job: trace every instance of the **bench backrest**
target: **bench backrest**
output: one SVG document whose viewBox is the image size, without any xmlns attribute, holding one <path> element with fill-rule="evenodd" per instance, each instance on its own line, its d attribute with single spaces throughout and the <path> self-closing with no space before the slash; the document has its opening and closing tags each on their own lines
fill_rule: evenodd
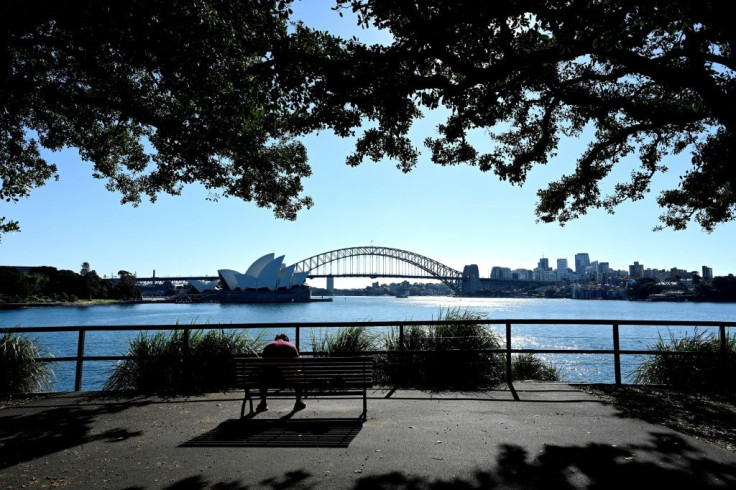
<svg viewBox="0 0 736 490">
<path fill-rule="evenodd" d="M 238 387 L 256 388 L 260 385 L 264 371 L 272 368 L 280 373 L 280 384 L 286 385 L 299 383 L 330 386 L 346 388 L 358 388 L 371 387 L 373 383 L 373 357 L 302 357 L 289 359 L 277 358 L 236 357 L 236 383 Z"/>
</svg>

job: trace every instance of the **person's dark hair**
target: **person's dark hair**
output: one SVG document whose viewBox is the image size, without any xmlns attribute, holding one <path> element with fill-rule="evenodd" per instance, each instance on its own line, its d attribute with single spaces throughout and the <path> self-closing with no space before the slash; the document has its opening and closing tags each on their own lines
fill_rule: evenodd
<svg viewBox="0 0 736 490">
<path fill-rule="evenodd" d="M 289 337 L 284 333 L 280 333 L 275 336 L 275 340 L 282 340 L 288 342 L 289 342 Z"/>
</svg>

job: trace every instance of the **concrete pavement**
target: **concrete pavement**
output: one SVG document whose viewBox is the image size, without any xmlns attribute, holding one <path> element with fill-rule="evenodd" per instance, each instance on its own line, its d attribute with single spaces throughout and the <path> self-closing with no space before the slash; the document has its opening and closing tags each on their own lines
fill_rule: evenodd
<svg viewBox="0 0 736 490">
<path fill-rule="evenodd" d="M 613 407 L 567 383 L 514 383 L 514 393 L 506 384 L 485 392 L 435 394 L 411 390 L 371 390 L 366 422 L 359 421 L 363 401 L 357 398 L 307 398 L 307 409 L 292 413 L 293 397 L 269 399 L 270 410 L 240 421 L 240 392 L 217 393 L 185 398 L 136 397 L 112 398 L 93 393 L 62 393 L 32 400 L 20 406 L 0 410 L 0 488 L 220 489 L 365 489 L 616 488 L 627 487 L 736 488 L 736 454 L 639 419 L 625 417 Z"/>
</svg>

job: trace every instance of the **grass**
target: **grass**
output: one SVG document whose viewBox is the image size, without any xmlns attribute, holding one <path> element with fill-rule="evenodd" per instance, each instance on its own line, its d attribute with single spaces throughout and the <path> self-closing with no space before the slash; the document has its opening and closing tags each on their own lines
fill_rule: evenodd
<svg viewBox="0 0 736 490">
<path fill-rule="evenodd" d="M 487 351 L 500 348 L 500 340 L 491 329 L 474 321 L 485 319 L 483 315 L 456 308 L 440 309 L 438 320 L 449 322 L 430 326 L 410 326 L 404 330 L 403 344 L 400 344 L 399 333 L 394 329 L 385 337 L 385 349 L 389 353 L 377 359 L 377 369 L 380 381 L 394 385 L 433 389 L 473 389 L 498 383 L 503 377 L 503 364 L 501 355 Z"/>
<path fill-rule="evenodd" d="M 336 330 L 328 331 L 329 330 L 320 331 L 319 337 L 314 334 L 314 331 L 311 332 L 311 341 L 312 351 L 330 356 L 346 356 L 357 355 L 374 350 L 377 344 L 379 336 L 365 327 L 357 326 L 355 327 L 347 327 Z"/>
<path fill-rule="evenodd" d="M 14 394 L 25 393 L 30 393 L 50 390 L 54 377 L 54 373 L 49 363 L 36 361 L 38 357 L 51 357 L 36 341 L 25 336 L 10 333 L 6 333 L 0 339 L 0 397 L 7 397 Z"/>
<path fill-rule="evenodd" d="M 637 369 L 633 372 L 634 382 L 638 384 L 658 384 L 667 385 L 678 389 L 727 391 L 736 389 L 736 380 L 732 374 L 736 369 L 736 336 L 731 336 L 726 339 L 726 351 L 721 353 L 720 340 L 716 334 L 707 332 L 699 332 L 695 330 L 694 335 L 677 338 L 671 331 L 667 340 L 660 335 L 655 346 L 650 346 L 648 350 L 655 350 L 662 353 L 645 357 Z"/>
<path fill-rule="evenodd" d="M 185 342 L 185 330 L 177 330 L 170 333 L 160 332 L 151 335 L 141 332 L 137 338 L 131 341 L 127 353 L 128 359 L 117 363 L 104 386 L 103 390 L 114 391 L 132 390 L 147 393 L 170 393 L 203 392 L 224 390 L 234 385 L 235 377 L 233 357 L 239 354 L 252 354 L 260 352 L 264 344 L 262 333 L 253 338 L 240 332 L 220 330 L 190 330 L 188 342 Z"/>
<path fill-rule="evenodd" d="M 557 367 L 545 361 L 530 353 L 516 355 L 512 359 L 512 380 L 519 380 L 549 381 L 550 382 L 560 381 L 560 373 Z"/>
<path fill-rule="evenodd" d="M 449 389 L 476 389 L 495 385 L 505 379 L 505 355 L 495 352 L 502 345 L 494 330 L 478 322 L 486 318 L 482 315 L 457 308 L 440 309 L 436 325 L 414 325 L 406 327 L 401 340 L 396 329 L 390 330 L 383 336 L 366 327 L 359 326 L 311 331 L 311 348 L 315 355 L 338 356 L 373 355 L 375 360 L 375 377 L 378 384 L 438 390 Z M 190 330 L 188 343 L 184 342 L 183 329 L 169 333 L 141 334 L 131 342 L 127 355 L 129 359 L 116 365 L 103 389 L 165 393 L 222 390 L 234 383 L 233 355 L 245 353 L 259 354 L 265 344 L 262 333 L 254 339 L 221 330 L 210 330 L 206 334 L 199 330 Z M 529 354 L 515 357 L 513 365 L 514 379 L 559 380 L 559 374 L 556 368 Z M 383 349 L 387 353 L 371 354 Z"/>
</svg>

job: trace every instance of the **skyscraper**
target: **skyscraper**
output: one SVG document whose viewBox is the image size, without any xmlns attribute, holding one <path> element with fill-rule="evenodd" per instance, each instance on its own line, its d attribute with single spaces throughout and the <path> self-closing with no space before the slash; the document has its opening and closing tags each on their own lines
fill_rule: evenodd
<svg viewBox="0 0 736 490">
<path fill-rule="evenodd" d="M 590 259 L 588 253 L 577 253 L 575 256 L 575 272 L 581 277 L 585 275 L 586 269 L 590 264 Z"/>
<path fill-rule="evenodd" d="M 629 275 L 630 277 L 635 279 L 644 277 L 644 266 L 637 261 L 636 262 L 635 260 L 633 265 L 629 265 Z"/>
<path fill-rule="evenodd" d="M 538 268 L 543 271 L 547 271 L 550 270 L 549 265 L 549 259 L 547 258 L 540 258 L 539 262 L 538 263 Z"/>
<path fill-rule="evenodd" d="M 705 280 L 712 280 L 713 278 L 713 272 L 712 268 L 706 266 L 702 266 L 702 278 Z"/>
<path fill-rule="evenodd" d="M 566 258 L 558 258 L 556 262 L 557 264 L 557 280 L 561 280 L 567 276 L 568 263 Z"/>
</svg>

